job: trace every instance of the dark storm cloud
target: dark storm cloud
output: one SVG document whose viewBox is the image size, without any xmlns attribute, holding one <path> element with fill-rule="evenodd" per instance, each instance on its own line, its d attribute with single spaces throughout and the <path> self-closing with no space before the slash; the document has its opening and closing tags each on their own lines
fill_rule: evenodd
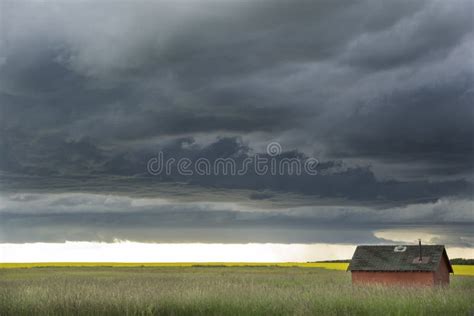
<svg viewBox="0 0 474 316">
<path fill-rule="evenodd" d="M 473 23 L 472 16 L 473 5 L 465 2 L 463 7 L 460 2 L 444 3 L 437 1 L 426 1 L 420 10 L 421 1 L 413 1 L 411 6 L 418 6 L 418 10 L 408 12 L 389 27 L 374 29 L 370 32 L 363 32 L 351 40 L 347 46 L 343 59 L 352 65 L 374 69 L 409 66 L 413 63 L 422 63 L 439 58 L 446 58 L 450 51 L 460 43 L 466 35 L 472 32 Z M 395 7 L 401 6 L 407 8 L 407 4 L 396 3 L 391 5 Z M 378 4 L 388 9 L 384 4 Z"/>
<path fill-rule="evenodd" d="M 169 159 L 189 158 L 192 164 L 203 157 L 213 165 L 217 159 L 230 158 L 235 162 L 236 170 L 241 170 L 245 159 L 253 159 L 256 154 L 265 159 L 274 159 L 278 167 L 283 159 L 292 159 L 299 162 L 302 167 L 308 156 L 298 151 L 286 151 L 275 157 L 270 156 L 266 153 L 255 153 L 238 138 L 221 138 L 204 147 L 195 143 L 194 138 L 185 138 L 172 141 L 158 147 L 153 151 L 139 150 L 132 152 L 125 151 L 120 153 L 101 150 L 86 140 L 65 142 L 58 138 L 50 137 L 33 141 L 33 145 L 44 151 L 32 153 L 27 146 L 21 151 L 8 150 L 11 144 L 4 144 L 5 152 L 11 154 L 0 160 L 1 165 L 21 175 L 30 176 L 25 178 L 15 176 L 3 178 L 2 184 L 5 190 L 33 190 L 41 186 L 62 187 L 64 191 L 72 191 L 114 193 L 116 187 L 128 186 L 128 194 L 132 195 L 140 192 L 149 196 L 161 193 L 163 184 L 182 183 L 191 187 L 190 191 L 201 188 L 203 199 L 213 190 L 247 190 L 255 191 L 248 196 L 252 199 L 271 199 L 279 194 L 281 201 L 286 194 L 298 194 L 302 200 L 316 204 L 336 204 L 393 205 L 436 200 L 444 196 L 469 196 L 472 189 L 472 184 L 464 180 L 458 180 L 431 182 L 424 180 L 413 181 L 379 180 L 367 166 L 350 167 L 336 161 L 322 161 L 316 168 L 319 174 L 313 175 L 303 171 L 299 175 L 286 170 L 273 176 L 270 172 L 263 174 L 256 173 L 255 161 L 248 164 L 248 171 L 243 175 L 213 173 L 203 176 L 191 168 L 193 175 L 183 175 L 174 166 L 169 173 L 163 171 L 156 175 L 151 175 L 147 169 L 147 160 L 158 157 L 158 152 L 163 152 L 162 165 Z M 235 195 L 234 201 L 241 199 L 240 193 Z M 189 190 L 185 189 L 178 189 L 182 194 Z M 215 196 L 228 194 L 214 192 Z"/>
<path fill-rule="evenodd" d="M 258 4 L 242 1 L 216 3 L 208 1 L 174 4 L 170 2 L 151 3 L 101 2 L 93 12 L 86 3 L 43 3 L 7 1 L 3 4 L 1 90 L 2 126 L 6 133 L 30 133 L 29 137 L 53 132 L 65 139 L 92 138 L 97 145 L 113 146 L 125 141 L 141 141 L 158 136 L 200 133 L 235 133 L 254 138 L 256 133 L 284 136 L 296 130 L 314 144 L 312 150 L 334 158 L 362 158 L 369 162 L 411 161 L 424 164 L 422 170 L 433 170 L 435 175 L 457 175 L 471 173 L 472 148 L 471 107 L 473 78 L 469 48 L 473 41 L 472 3 L 468 1 L 409 1 L 383 5 L 375 1 L 338 2 L 330 1 L 263 1 Z M 288 146 L 299 146 L 300 139 L 291 139 Z"/>
<path fill-rule="evenodd" d="M 400 1 L 388 3 L 370 0 L 350 1 L 168 1 L 102 1 L 98 3 L 58 1 L 43 2 L 0 1 L 0 185 L 3 192 L 89 192 L 148 197 L 159 194 L 176 201 L 230 200 L 250 202 L 272 208 L 295 205 L 362 205 L 379 209 L 424 202 L 431 203 L 445 197 L 472 198 L 473 161 L 474 157 L 472 104 L 474 81 L 472 50 L 474 44 L 473 5 L 472 1 Z M 269 141 L 279 141 L 286 152 L 279 158 L 316 156 L 320 161 L 317 176 L 184 177 L 174 174 L 167 177 L 152 177 L 146 174 L 146 161 L 161 149 L 167 156 L 212 159 L 230 157 L 241 160 L 263 150 Z M 71 221 L 104 223 L 106 215 L 82 215 L 17 218 L 13 209 L 5 218 L 25 228 L 44 218 L 39 230 L 51 221 L 55 228 L 68 226 Z M 236 226 L 288 223 L 303 228 L 305 221 L 282 216 L 253 218 Z M 155 223 L 161 220 L 145 212 L 135 222 L 117 217 L 115 222 L 140 227 L 148 220 Z M 220 210 L 201 215 L 229 222 L 234 213 Z M 51 233 L 51 240 L 57 240 L 66 230 Z M 90 234 L 78 232 L 77 238 L 86 240 Z M 139 237 L 135 231 L 131 236 L 143 240 L 154 237 Z M 361 219 L 371 216 L 361 212 Z"/>
<path fill-rule="evenodd" d="M 425 162 L 428 167 L 432 167 L 431 173 L 461 174 L 466 171 L 472 170 L 474 160 L 472 123 L 474 116 L 472 104 L 474 93 L 470 91 L 474 77 L 471 77 L 423 88 L 416 91 L 396 92 L 389 100 L 379 100 L 384 106 L 371 111 L 366 111 L 363 106 L 350 119 L 343 121 L 344 125 L 339 125 L 337 134 L 332 136 L 333 144 L 333 155 L 340 157 L 357 156 L 377 158 L 381 160 L 407 162 L 415 160 Z"/>
</svg>

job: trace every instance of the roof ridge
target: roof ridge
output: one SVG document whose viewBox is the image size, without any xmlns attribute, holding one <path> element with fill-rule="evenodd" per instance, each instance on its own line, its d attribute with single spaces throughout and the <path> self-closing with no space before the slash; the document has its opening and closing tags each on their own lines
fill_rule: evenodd
<svg viewBox="0 0 474 316">
<path fill-rule="evenodd" d="M 415 247 L 419 247 L 419 245 L 411 244 L 385 244 L 383 245 L 359 245 L 356 247 L 394 247 L 398 246 Z M 445 245 L 443 244 L 434 244 L 436 245 L 430 244 L 423 244 L 420 246 L 425 247 L 445 247 Z"/>
</svg>

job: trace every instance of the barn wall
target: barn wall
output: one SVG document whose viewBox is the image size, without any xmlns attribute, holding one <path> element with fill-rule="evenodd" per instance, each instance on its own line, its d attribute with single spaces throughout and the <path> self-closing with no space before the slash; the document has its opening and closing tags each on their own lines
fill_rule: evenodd
<svg viewBox="0 0 474 316">
<path fill-rule="evenodd" d="M 439 266 L 437 270 L 434 274 L 434 280 L 435 284 L 440 285 L 448 285 L 450 280 L 450 277 L 448 267 L 448 263 L 446 257 L 443 255 Z"/>
<path fill-rule="evenodd" d="M 421 285 L 432 286 L 434 283 L 434 272 L 380 272 L 358 271 L 352 271 L 352 283 L 355 284 L 380 283 L 387 284 L 414 285 Z"/>
</svg>

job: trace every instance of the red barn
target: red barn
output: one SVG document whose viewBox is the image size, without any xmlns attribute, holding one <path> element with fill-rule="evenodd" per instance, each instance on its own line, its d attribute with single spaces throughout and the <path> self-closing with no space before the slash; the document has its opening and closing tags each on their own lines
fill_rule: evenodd
<svg viewBox="0 0 474 316">
<path fill-rule="evenodd" d="M 347 270 L 351 272 L 353 284 L 381 283 L 386 284 L 415 285 L 424 285 L 428 286 L 439 285 L 448 285 L 450 276 L 453 270 L 445 249 L 444 245 L 420 245 L 417 246 L 411 245 L 387 246 L 389 245 L 365 246 L 358 246 Z"/>
</svg>

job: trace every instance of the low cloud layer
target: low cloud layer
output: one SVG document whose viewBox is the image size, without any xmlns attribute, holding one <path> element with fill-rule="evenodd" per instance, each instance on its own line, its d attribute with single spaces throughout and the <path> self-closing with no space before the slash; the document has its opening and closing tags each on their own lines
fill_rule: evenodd
<svg viewBox="0 0 474 316">
<path fill-rule="evenodd" d="M 6 243 L 35 241 L 50 242 L 63 242 L 68 240 L 110 242 L 117 240 L 132 240 L 144 242 L 179 242 L 184 243 L 195 242 L 226 243 L 267 242 L 288 243 L 371 243 L 385 241 L 389 235 L 380 232 L 404 229 L 414 235 L 434 234 L 434 240 L 451 246 L 474 247 L 474 241 L 471 229 L 473 223 L 472 214 L 473 202 L 465 200 L 440 200 L 434 203 L 414 204 L 402 207 L 376 209 L 367 207 L 327 206 L 305 206 L 274 209 L 258 203 L 241 204 L 226 202 L 188 202 L 177 203 L 166 199 L 148 198 L 133 198 L 121 196 L 73 193 L 75 194 L 16 194 L 3 196 L 0 211 L 0 242 Z"/>
</svg>

